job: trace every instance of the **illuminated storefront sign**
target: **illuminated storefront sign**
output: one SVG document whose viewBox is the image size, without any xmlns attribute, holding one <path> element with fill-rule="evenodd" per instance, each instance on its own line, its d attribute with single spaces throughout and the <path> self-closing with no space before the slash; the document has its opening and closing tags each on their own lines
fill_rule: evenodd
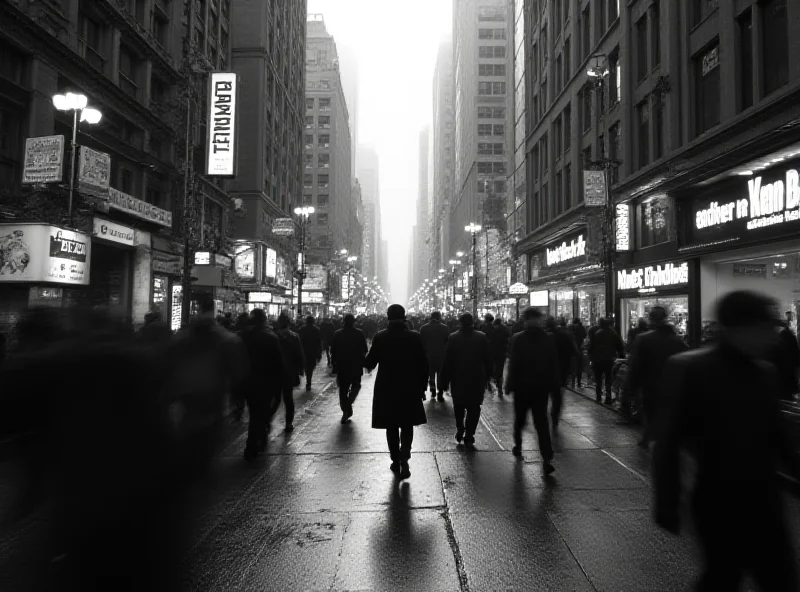
<svg viewBox="0 0 800 592">
<path fill-rule="evenodd" d="M 689 285 L 689 266 L 688 262 L 657 264 L 617 271 L 617 290 L 621 292 L 628 291 L 637 291 L 641 293 L 655 292 L 660 288 L 675 288 Z"/>
<path fill-rule="evenodd" d="M 267 247 L 265 258 L 265 276 L 268 278 L 275 279 L 277 275 L 277 254 L 275 250 Z"/>
<path fill-rule="evenodd" d="M 549 307 L 549 290 L 542 290 L 540 291 L 535 291 L 530 293 L 530 306 L 535 307 Z"/>
<path fill-rule="evenodd" d="M 575 238 L 566 240 L 559 244 L 546 248 L 546 264 L 548 267 L 575 260 L 586 256 L 586 243 L 583 232 Z"/>
<path fill-rule="evenodd" d="M 630 243 L 630 204 L 617 204 L 616 208 L 615 225 L 615 243 L 617 252 L 629 251 L 631 246 Z"/>
<path fill-rule="evenodd" d="M 22 224 L 0 224 L 0 283 L 11 282 L 46 282 L 76 285 L 89 285 L 91 237 L 83 233 L 43 224 Z"/>
<path fill-rule="evenodd" d="M 209 265 L 211 260 L 211 254 L 208 252 L 196 252 L 194 259 L 195 265 Z"/>
<path fill-rule="evenodd" d="M 271 303 L 273 300 L 273 294 L 269 292 L 248 292 L 248 303 Z"/>
<path fill-rule="evenodd" d="M 234 176 L 236 171 L 236 105 L 238 82 L 236 73 L 212 72 L 209 78 L 209 102 L 206 174 L 210 176 Z"/>
</svg>

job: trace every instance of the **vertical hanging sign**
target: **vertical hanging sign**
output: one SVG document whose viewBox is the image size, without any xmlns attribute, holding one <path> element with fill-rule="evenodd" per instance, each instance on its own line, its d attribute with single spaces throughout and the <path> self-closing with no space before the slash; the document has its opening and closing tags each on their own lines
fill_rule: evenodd
<svg viewBox="0 0 800 592">
<path fill-rule="evenodd" d="M 619 252 L 631 251 L 630 236 L 630 208 L 629 204 L 625 203 L 616 205 L 615 226 L 615 250 Z"/>
<path fill-rule="evenodd" d="M 208 94 L 209 106 L 207 136 L 207 160 L 206 175 L 211 176 L 234 176 L 236 172 L 236 163 L 237 119 L 236 107 L 238 91 L 238 79 L 236 73 L 218 72 L 212 72 L 209 78 L 209 90 Z"/>
</svg>

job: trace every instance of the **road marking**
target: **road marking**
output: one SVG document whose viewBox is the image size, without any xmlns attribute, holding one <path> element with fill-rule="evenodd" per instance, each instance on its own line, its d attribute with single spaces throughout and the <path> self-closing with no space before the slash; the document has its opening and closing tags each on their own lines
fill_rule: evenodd
<svg viewBox="0 0 800 592">
<path fill-rule="evenodd" d="M 482 413 L 479 419 L 494 440 L 497 444 L 501 451 L 505 451 L 506 450 L 502 444 L 494 431 L 485 419 Z"/>
<path fill-rule="evenodd" d="M 642 474 L 635 470 L 630 467 L 623 462 L 615 455 L 609 452 L 601 447 L 600 450 L 624 468 L 640 479 L 644 483 L 649 485 L 649 481 Z"/>
</svg>

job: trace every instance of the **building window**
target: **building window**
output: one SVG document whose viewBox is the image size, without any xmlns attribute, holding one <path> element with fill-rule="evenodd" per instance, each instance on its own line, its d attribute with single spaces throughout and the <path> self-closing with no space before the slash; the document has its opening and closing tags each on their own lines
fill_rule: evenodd
<svg viewBox="0 0 800 592">
<path fill-rule="evenodd" d="M 478 135 L 481 136 L 491 136 L 492 134 L 492 124 L 479 124 L 478 127 Z"/>
<path fill-rule="evenodd" d="M 638 208 L 639 234 L 639 241 L 642 248 L 664 243 L 669 241 L 669 218 L 670 214 L 668 197 L 664 196 L 656 198 L 650 199 L 640 204 Z"/>
<path fill-rule="evenodd" d="M 498 194 L 505 193 L 507 190 L 507 185 L 506 181 L 502 180 L 495 180 L 494 183 L 494 192 Z"/>
<path fill-rule="evenodd" d="M 599 22 L 599 26 L 597 32 L 596 39 L 596 43 L 598 43 L 606 31 L 607 29 L 607 18 L 608 16 L 606 4 L 609 0 L 597 0 L 597 17 Z"/>
<path fill-rule="evenodd" d="M 326 112 L 331 110 L 331 99 L 329 98 L 320 98 L 319 101 L 319 105 L 320 111 Z"/>
<path fill-rule="evenodd" d="M 303 196 L 303 205 L 313 205 L 313 194 L 309 193 L 305 193 Z"/>
<path fill-rule="evenodd" d="M 304 156 L 304 167 L 309 168 L 313 166 L 313 154 L 309 153 L 305 153 Z"/>
<path fill-rule="evenodd" d="M 314 138 L 313 134 L 305 134 L 304 139 L 305 148 L 312 148 L 313 146 L 313 138 Z"/>
<path fill-rule="evenodd" d="M 503 143 L 493 143 L 493 155 L 498 156 L 502 156 L 505 152 Z"/>
<path fill-rule="evenodd" d="M 532 67 L 529 69 L 531 76 L 532 81 L 536 81 L 538 77 L 539 63 L 539 52 L 538 43 L 534 42 L 532 48 L 532 56 L 531 63 Z"/>
<path fill-rule="evenodd" d="M 491 29 L 485 29 L 481 28 L 480 30 L 479 28 L 479 37 L 477 37 L 481 40 L 492 39 L 493 37 L 493 30 Z"/>
<path fill-rule="evenodd" d="M 312 188 L 313 186 L 313 175 L 311 174 L 304 174 L 304 187 L 307 188 Z"/>
<path fill-rule="evenodd" d="M 555 75 L 556 79 L 555 88 L 555 93 L 557 94 L 561 91 L 562 85 L 563 63 L 563 58 L 561 54 L 559 54 L 556 59 Z"/>
<path fill-rule="evenodd" d="M 653 133 L 654 155 L 654 160 L 660 159 L 664 153 L 664 104 L 660 94 L 653 94 Z"/>
<path fill-rule="evenodd" d="M 546 182 L 542 187 L 541 195 L 540 208 L 541 209 L 540 218 L 543 222 L 549 220 L 548 210 L 549 202 L 549 190 L 548 185 Z"/>
<path fill-rule="evenodd" d="M 568 152 L 571 146 L 571 104 L 567 104 L 563 112 L 563 116 L 564 138 L 563 143 L 564 149 L 564 153 Z"/>
<path fill-rule="evenodd" d="M 329 183 L 329 175 L 327 174 L 320 174 L 317 179 L 318 181 L 318 185 L 320 188 L 324 188 L 328 187 Z"/>
<path fill-rule="evenodd" d="M 590 23 L 590 5 L 587 5 L 583 11 L 580 18 L 581 38 L 581 55 L 582 59 L 588 58 L 591 50 Z"/>
<path fill-rule="evenodd" d="M 648 102 L 642 102 L 637 107 L 637 111 L 638 133 L 637 137 L 638 149 L 638 167 L 640 168 L 649 164 L 649 146 L 650 136 L 649 132 L 650 118 L 650 112 Z"/>
<path fill-rule="evenodd" d="M 317 166 L 320 168 L 330 168 L 330 153 L 318 153 L 318 159 Z"/>
<path fill-rule="evenodd" d="M 609 20 L 609 24 L 613 24 L 615 20 L 619 17 L 619 0 L 609 0 L 608 4 Z"/>
<path fill-rule="evenodd" d="M 313 98 L 306 98 L 306 110 L 309 111 L 314 109 L 315 107 L 315 99 Z"/>
<path fill-rule="evenodd" d="M 121 191 L 125 193 L 131 194 L 134 192 L 133 173 L 128 169 L 120 169 L 120 183 Z"/>
<path fill-rule="evenodd" d="M 643 81 L 647 76 L 648 72 L 647 53 L 648 44 L 647 33 L 647 19 L 644 15 L 636 24 L 636 46 L 637 78 L 639 82 Z"/>
<path fill-rule="evenodd" d="M 581 116 L 583 128 L 583 132 L 585 133 L 591 129 L 592 121 L 591 122 L 592 114 L 592 90 L 591 86 L 587 84 L 584 87 L 582 91 L 582 111 Z"/>
<path fill-rule="evenodd" d="M 718 41 L 713 46 L 702 53 L 695 61 L 696 126 L 696 135 L 701 134 L 719 123 L 720 97 L 719 50 Z"/>
<path fill-rule="evenodd" d="M 694 18 L 693 25 L 697 25 L 706 18 L 718 8 L 719 0 L 692 0 L 693 4 L 693 16 Z"/>
<path fill-rule="evenodd" d="M 497 40 L 506 40 L 507 38 L 507 33 L 506 29 L 498 28 L 500 29 L 494 29 L 494 39 Z"/>
<path fill-rule="evenodd" d="M 505 125 L 503 124 L 494 124 L 493 127 L 493 135 L 497 136 L 501 136 L 505 135 Z"/>
<path fill-rule="evenodd" d="M 572 206 L 572 198 L 571 183 L 572 179 L 571 170 L 571 164 L 567 164 L 563 170 L 564 180 L 564 198 L 565 210 L 569 210 Z"/>
<path fill-rule="evenodd" d="M 506 95 L 506 82 L 492 82 L 492 95 Z"/>
<path fill-rule="evenodd" d="M 320 226 L 327 226 L 328 224 L 328 214 L 326 213 L 321 213 L 317 214 L 317 225 Z"/>
<path fill-rule="evenodd" d="M 479 58 L 494 58 L 494 50 L 493 46 L 479 46 Z"/>
<path fill-rule="evenodd" d="M 505 162 L 492 162 L 493 168 L 492 173 L 495 175 L 503 175 L 507 174 L 507 166 Z"/>
<path fill-rule="evenodd" d="M 789 61 L 788 33 L 787 0 L 768 0 L 762 4 L 763 39 L 762 64 L 765 97 L 788 83 Z"/>
<path fill-rule="evenodd" d="M 318 147 L 322 147 L 325 148 L 330 147 L 330 135 L 328 134 L 320 134 L 318 137 Z"/>
<path fill-rule="evenodd" d="M 564 63 L 563 73 L 564 80 L 564 84 L 568 83 L 571 77 L 571 44 L 569 38 L 564 41 L 563 51 Z"/>
<path fill-rule="evenodd" d="M 555 202 L 555 215 L 561 214 L 564 210 L 562 187 L 562 172 L 560 169 L 555 176 L 555 185 L 554 189 L 555 195 L 554 194 Z"/>
<path fill-rule="evenodd" d="M 652 67 L 654 68 L 660 65 L 660 60 L 661 56 L 660 51 L 660 5 L 658 0 L 655 0 L 651 7 L 650 12 L 651 46 L 651 51 Z"/>
<path fill-rule="evenodd" d="M 326 194 L 322 193 L 317 196 L 317 204 L 320 206 L 327 206 L 329 202 L 329 194 Z"/>
<path fill-rule="evenodd" d="M 78 41 L 79 52 L 86 61 L 95 68 L 102 71 L 104 69 L 105 59 L 103 55 L 103 24 L 82 13 L 79 16 L 78 28 L 79 26 Z"/>
<path fill-rule="evenodd" d="M 492 155 L 492 144 L 490 143 L 480 142 L 482 143 L 478 143 L 478 155 L 484 156 L 488 156 Z"/>
<path fill-rule="evenodd" d="M 329 129 L 330 127 L 330 116 L 319 116 L 318 120 L 319 122 L 319 127 L 323 129 Z"/>
<path fill-rule="evenodd" d="M 478 107 L 478 119 L 492 118 L 492 109 L 489 107 Z"/>
<path fill-rule="evenodd" d="M 479 82 L 478 94 L 481 96 L 487 96 L 492 94 L 492 82 Z"/>
<path fill-rule="evenodd" d="M 542 137 L 541 141 L 542 149 L 542 171 L 547 173 L 549 166 L 548 139 L 546 132 Z"/>
<path fill-rule="evenodd" d="M 492 162 L 478 162 L 478 174 L 487 175 L 492 174 Z"/>
<path fill-rule="evenodd" d="M 740 89 L 740 100 L 741 110 L 745 110 L 753 105 L 753 31 L 752 10 L 747 10 L 738 20 L 739 39 Z"/>
<path fill-rule="evenodd" d="M 553 125 L 554 141 L 554 155 L 556 160 L 561 159 L 562 149 L 563 130 L 562 123 L 562 116 L 558 116 L 555 120 Z"/>
<path fill-rule="evenodd" d="M 609 128 L 609 157 L 612 162 L 619 162 L 619 158 L 621 154 L 620 124 L 617 123 Z M 614 165 L 611 169 L 611 182 L 614 183 L 618 180 L 618 175 L 619 167 Z"/>
<path fill-rule="evenodd" d="M 621 98 L 621 75 L 620 66 L 619 51 L 617 48 L 609 59 L 609 83 L 610 105 L 613 106 L 620 102 Z"/>
<path fill-rule="evenodd" d="M 311 128 L 314 126 L 314 116 L 312 115 L 307 115 L 305 118 L 305 125 L 306 129 Z"/>
<path fill-rule="evenodd" d="M 140 65 L 138 57 L 131 51 L 122 44 L 119 51 L 119 87 L 130 96 L 134 98 L 138 98 L 139 83 Z"/>
</svg>

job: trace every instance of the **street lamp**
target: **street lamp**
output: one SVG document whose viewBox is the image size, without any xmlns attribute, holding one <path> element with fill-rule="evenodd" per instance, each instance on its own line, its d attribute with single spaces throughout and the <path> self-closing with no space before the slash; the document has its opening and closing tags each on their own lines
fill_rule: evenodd
<svg viewBox="0 0 800 592">
<path fill-rule="evenodd" d="M 610 188 L 610 168 L 620 165 L 616 161 L 606 158 L 598 158 L 590 163 L 602 167 L 603 175 L 605 196 L 605 203 L 603 215 L 603 233 L 604 237 L 603 254 L 605 308 L 606 318 L 613 319 L 615 306 L 613 290 L 613 269 L 614 263 L 613 238 L 613 200 Z M 606 78 L 609 74 L 608 62 L 606 54 L 595 54 L 590 57 L 586 73 L 595 88 L 596 93 L 602 93 Z M 597 129 L 599 133 L 603 116 L 600 102 L 598 98 L 596 109 L 597 116 L 596 121 Z M 606 132 L 603 137 L 609 137 Z"/>
<path fill-rule="evenodd" d="M 85 122 L 89 124 L 98 124 L 102 117 L 102 113 L 98 110 L 93 108 L 87 107 L 88 100 L 86 95 L 71 93 L 53 95 L 52 101 L 55 108 L 60 111 L 73 111 L 73 117 L 71 146 L 71 157 L 69 187 L 68 212 L 68 216 L 69 226 L 72 226 L 75 165 L 77 145 L 76 142 L 79 122 Z"/>
<path fill-rule="evenodd" d="M 477 262 L 477 247 L 476 238 L 478 233 L 482 230 L 482 226 L 471 222 L 469 225 L 465 226 L 465 231 L 471 234 L 472 238 L 473 279 L 472 283 L 473 317 L 477 319 L 477 310 L 478 306 L 477 299 L 478 285 Z"/>
<path fill-rule="evenodd" d="M 306 230 L 309 218 L 315 211 L 314 206 L 295 207 L 294 212 L 298 219 L 298 224 L 300 228 L 300 268 L 298 271 L 298 301 L 297 312 L 299 318 L 302 314 L 302 297 L 303 281 L 305 277 L 305 264 Z"/>
</svg>

